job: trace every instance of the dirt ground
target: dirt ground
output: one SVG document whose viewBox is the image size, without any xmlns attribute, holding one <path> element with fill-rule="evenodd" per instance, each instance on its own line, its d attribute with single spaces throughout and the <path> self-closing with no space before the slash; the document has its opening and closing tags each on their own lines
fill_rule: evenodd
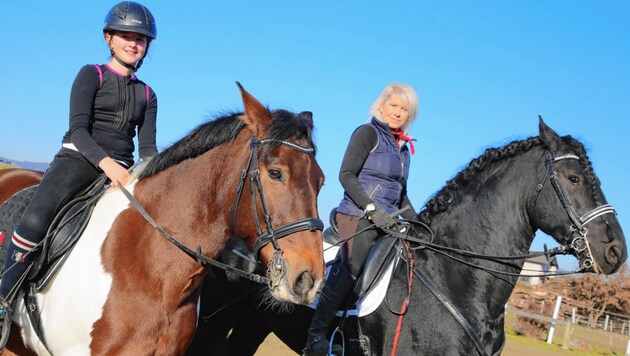
<svg viewBox="0 0 630 356">
<path fill-rule="evenodd" d="M 503 356 L 521 356 L 525 355 L 548 356 L 566 356 L 576 354 L 572 351 L 558 350 L 549 350 L 543 349 L 534 345 L 524 344 L 519 342 L 515 342 L 508 339 L 504 350 L 502 353 Z M 273 334 L 271 334 L 262 344 L 256 354 L 256 356 L 293 356 L 297 355 Z"/>
</svg>

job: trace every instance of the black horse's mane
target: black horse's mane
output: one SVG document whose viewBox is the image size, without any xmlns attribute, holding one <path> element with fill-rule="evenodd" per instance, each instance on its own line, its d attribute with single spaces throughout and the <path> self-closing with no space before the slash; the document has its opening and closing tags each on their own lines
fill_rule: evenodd
<svg viewBox="0 0 630 356">
<path fill-rule="evenodd" d="M 152 176 L 185 160 L 197 157 L 214 148 L 236 138 L 245 125 L 239 118 L 244 113 L 240 112 L 233 112 L 220 115 L 216 118 L 200 125 L 180 140 L 151 159 L 139 177 L 141 179 Z M 271 114 L 273 121 L 268 137 L 259 137 L 258 140 L 267 138 L 279 140 L 286 140 L 291 138 L 308 141 L 311 147 L 315 148 L 312 138 L 312 123 L 297 115 L 285 110 L 273 110 Z"/>
<path fill-rule="evenodd" d="M 516 140 L 502 147 L 486 149 L 482 155 L 474 159 L 463 169 L 459 172 L 450 180 L 446 182 L 445 186 L 430 198 L 418 215 L 419 220 L 429 225 L 432 217 L 447 210 L 453 201 L 457 191 L 476 179 L 480 172 L 490 165 L 508 158 L 516 156 L 544 144 L 540 137 L 536 136 L 521 140 Z M 593 171 L 591 162 L 589 160 L 584 147 L 582 143 L 570 136 L 565 136 L 561 138 L 565 144 L 569 145 L 578 156 L 583 167 L 585 176 L 593 191 L 593 196 L 597 205 L 597 179 Z"/>
</svg>

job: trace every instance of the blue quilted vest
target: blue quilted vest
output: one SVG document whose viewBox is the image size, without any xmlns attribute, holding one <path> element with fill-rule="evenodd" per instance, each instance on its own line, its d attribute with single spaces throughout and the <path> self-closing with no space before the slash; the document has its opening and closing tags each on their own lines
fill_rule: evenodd
<svg viewBox="0 0 630 356">
<path fill-rule="evenodd" d="M 409 172 L 410 160 L 409 148 L 406 144 L 399 148 L 389 126 L 373 117 L 369 125 L 375 129 L 378 141 L 376 146 L 369 154 L 359 174 L 358 179 L 364 190 L 378 205 L 389 213 L 399 210 L 402 202 L 403 192 Z M 348 215 L 362 217 L 364 213 L 345 192 L 344 196 L 336 211 Z"/>
</svg>

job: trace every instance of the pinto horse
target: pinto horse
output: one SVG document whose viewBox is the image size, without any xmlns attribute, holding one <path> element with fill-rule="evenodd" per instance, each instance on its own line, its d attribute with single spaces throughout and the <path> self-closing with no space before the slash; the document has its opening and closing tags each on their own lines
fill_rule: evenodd
<svg viewBox="0 0 630 356">
<path fill-rule="evenodd" d="M 553 249 L 554 253 L 572 253 L 580 260 L 580 268 L 574 272 L 615 273 L 627 258 L 626 242 L 613 208 L 608 204 L 582 144 L 569 136 L 560 137 L 540 119 L 539 137 L 513 142 L 503 147 L 489 149 L 481 156 L 473 160 L 427 202 L 407 236 L 410 249 L 399 243 L 397 264 L 391 266 L 390 279 L 384 277 L 381 283 L 388 287 L 383 301 L 370 312 L 359 307 L 355 311 L 359 316 L 348 317 L 344 328 L 346 355 L 420 354 L 425 355 L 499 355 L 505 343 L 504 326 L 505 306 L 516 283 L 534 236 L 539 229 L 553 237 L 561 246 Z M 269 332 L 273 332 L 297 353 L 301 353 L 314 310 L 306 306 L 296 306 L 290 313 L 259 306 L 262 294 L 248 282 L 242 280 L 238 283 L 249 285 L 255 293 L 222 296 L 231 300 L 243 299 L 237 305 L 228 303 L 204 306 L 206 317 L 201 320 L 197 334 L 189 351 L 189 355 L 200 355 L 209 350 L 220 350 L 227 355 L 252 355 Z M 231 330 L 230 334 L 207 334 L 205 330 L 219 331 L 221 327 Z M 424 223 L 433 233 L 431 239 L 419 223 Z M 221 315 L 240 315 L 237 321 Z M 371 293 L 357 303 L 364 306 Z M 236 311 L 220 310 L 223 304 Z M 214 285 L 208 279 L 208 289 Z M 239 290 L 231 285 L 230 291 Z"/>
<path fill-rule="evenodd" d="M 0 205 L 16 192 L 20 190 L 31 186 L 37 184 L 42 180 L 43 172 L 20 168 L 8 168 L 0 170 Z"/>
<path fill-rule="evenodd" d="M 193 335 L 197 318 L 196 308 L 200 284 L 209 267 L 206 263 L 218 255 L 232 236 L 238 236 L 256 251 L 256 258 L 267 271 L 269 295 L 283 302 L 309 304 L 313 301 L 324 280 L 325 270 L 322 253 L 322 223 L 317 217 L 317 196 L 325 178 L 315 158 L 315 148 L 312 139 L 313 120 L 310 112 L 295 114 L 283 110 L 269 111 L 239 85 L 245 113 L 225 116 L 202 125 L 151 160 L 125 187 L 134 197 L 127 197 L 119 188 L 110 187 L 99 200 L 81 237 L 52 279 L 35 297 L 40 308 L 39 333 L 28 320 L 24 299 L 19 298 L 14 315 L 14 325 L 21 327 L 21 333 L 12 333 L 12 337 L 21 336 L 28 348 L 38 354 L 177 355 L 184 353 Z M 135 197 L 141 209 L 130 203 Z M 147 222 L 152 219 L 159 227 Z"/>
</svg>

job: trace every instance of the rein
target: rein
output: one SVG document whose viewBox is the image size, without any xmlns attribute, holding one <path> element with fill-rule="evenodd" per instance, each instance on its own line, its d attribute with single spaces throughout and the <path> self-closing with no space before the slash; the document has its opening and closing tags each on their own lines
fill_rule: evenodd
<svg viewBox="0 0 630 356">
<path fill-rule="evenodd" d="M 236 213 L 247 176 L 250 175 L 250 191 L 252 196 L 253 212 L 258 234 L 254 247 L 258 263 L 258 254 L 261 248 L 269 243 L 273 244 L 275 251 L 274 256 L 269 264 L 269 270 L 270 278 L 242 270 L 203 255 L 199 245 L 194 251 L 176 239 L 161 227 L 157 223 L 134 196 L 125 187 L 119 187 L 130 202 L 148 223 L 165 238 L 193 259 L 201 266 L 208 264 L 232 273 L 257 283 L 265 284 L 273 287 L 278 285 L 286 270 L 286 263 L 282 257 L 282 250 L 277 243 L 277 239 L 287 236 L 296 232 L 307 230 L 313 231 L 318 230 L 323 230 L 323 222 L 318 218 L 305 218 L 274 228 L 271 223 L 271 216 L 268 212 L 263 193 L 258 163 L 258 147 L 264 144 L 275 143 L 289 147 L 304 153 L 310 154 L 314 152 L 313 147 L 304 147 L 287 141 L 272 139 L 264 139 L 259 141 L 252 137 L 251 147 L 251 153 L 245 167 L 239 177 L 239 184 L 237 190 L 237 196 L 233 211 L 232 228 L 236 225 Z M 263 214 L 267 231 L 263 232 L 260 227 L 258 216 L 256 200 L 256 190 L 260 197 Z M 250 165 L 252 169 L 248 172 Z"/>
</svg>

